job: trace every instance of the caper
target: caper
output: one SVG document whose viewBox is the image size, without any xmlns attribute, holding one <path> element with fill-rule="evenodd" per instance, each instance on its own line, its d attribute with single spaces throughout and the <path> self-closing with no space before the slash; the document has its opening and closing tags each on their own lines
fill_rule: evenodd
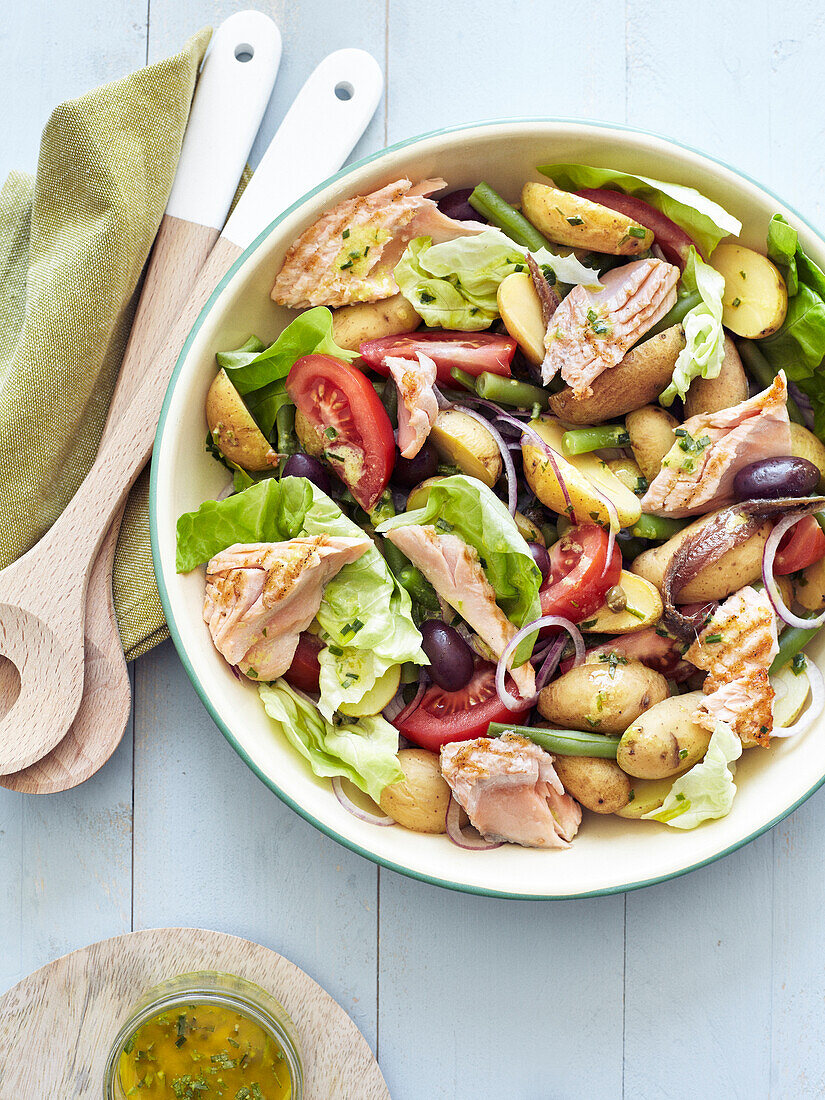
<svg viewBox="0 0 825 1100">
<path fill-rule="evenodd" d="M 605 601 L 609 609 L 614 612 L 620 612 L 625 610 L 627 605 L 627 597 L 623 588 L 619 585 L 614 585 L 606 593 Z"/>
</svg>

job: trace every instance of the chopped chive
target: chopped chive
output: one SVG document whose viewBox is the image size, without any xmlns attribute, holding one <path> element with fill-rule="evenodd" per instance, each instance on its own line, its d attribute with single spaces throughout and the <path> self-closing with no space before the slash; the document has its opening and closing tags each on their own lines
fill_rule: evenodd
<svg viewBox="0 0 825 1100">
<path fill-rule="evenodd" d="M 342 233 L 342 237 L 345 239 L 349 238 L 351 232 L 349 228 L 346 228 Z"/>
<path fill-rule="evenodd" d="M 353 260 L 349 259 L 344 263 L 340 265 L 340 270 L 345 270 L 353 267 Z"/>
<path fill-rule="evenodd" d="M 644 239 L 647 231 L 644 227 L 638 226 L 631 226 L 628 230 L 628 235 L 640 239 Z"/>
<path fill-rule="evenodd" d="M 737 308 L 741 303 L 741 299 L 739 297 L 735 297 L 732 302 L 732 306 L 733 308 Z"/>
<path fill-rule="evenodd" d="M 567 222 L 572 226 L 579 226 L 585 224 L 582 218 L 578 216 L 574 216 L 566 218 Z"/>
<path fill-rule="evenodd" d="M 722 640 L 722 635 L 718 633 L 708 635 L 703 639 L 707 643 L 720 643 Z"/>
</svg>

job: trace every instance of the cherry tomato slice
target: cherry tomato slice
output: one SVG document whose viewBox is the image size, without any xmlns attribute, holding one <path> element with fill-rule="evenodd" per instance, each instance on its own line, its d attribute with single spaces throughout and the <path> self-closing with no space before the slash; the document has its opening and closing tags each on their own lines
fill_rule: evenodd
<svg viewBox="0 0 825 1100">
<path fill-rule="evenodd" d="M 347 486 L 359 505 L 366 511 L 371 511 L 383 492 L 393 471 L 396 450 L 391 421 L 373 386 L 361 371 L 329 355 L 313 354 L 298 359 L 290 370 L 286 383 L 287 392 L 299 411 L 310 421 L 316 432 L 332 469 Z"/>
<path fill-rule="evenodd" d="M 624 214 L 651 230 L 667 261 L 684 270 L 692 244 L 696 248 L 695 243 L 686 232 L 660 211 L 638 197 L 607 189 L 585 189 L 576 192 L 579 196 Z"/>
<path fill-rule="evenodd" d="M 452 384 L 451 370 L 457 367 L 474 376 L 487 372 L 507 377 L 511 374 L 510 365 L 517 347 L 516 341 L 508 337 L 494 334 L 444 331 L 401 334 L 364 342 L 360 346 L 360 354 L 370 368 L 387 377 L 390 369 L 384 364 L 387 356 L 416 359 L 418 351 L 429 356 L 436 363 L 438 383 Z"/>
<path fill-rule="evenodd" d="M 777 576 L 786 575 L 807 567 L 825 557 L 825 535 L 814 516 L 807 516 L 796 523 L 781 539 L 774 560 L 773 572 Z"/>
<path fill-rule="evenodd" d="M 417 708 L 407 716 L 402 713 L 394 723 L 403 735 L 420 747 L 438 752 L 442 745 L 456 741 L 470 740 L 486 735 L 490 722 L 506 722 L 518 724 L 526 718 L 530 708 L 512 712 L 499 700 L 495 685 L 495 666 L 488 662 L 479 661 L 468 684 L 458 691 L 448 692 L 433 683 L 428 687 Z M 511 692 L 516 692 L 515 686 L 508 676 L 506 684 Z"/>
<path fill-rule="evenodd" d="M 318 655 L 323 647 L 321 640 L 315 635 L 302 631 L 290 667 L 284 674 L 284 678 L 293 688 L 306 692 L 319 692 L 320 665 Z"/>
<path fill-rule="evenodd" d="M 608 589 L 618 583 L 622 566 L 622 557 L 619 545 L 615 542 L 611 558 L 607 563 L 608 533 L 596 523 L 573 526 L 563 537 L 550 548 L 550 571 L 540 591 L 541 615 L 559 615 L 575 623 L 584 621 L 602 605 Z"/>
</svg>

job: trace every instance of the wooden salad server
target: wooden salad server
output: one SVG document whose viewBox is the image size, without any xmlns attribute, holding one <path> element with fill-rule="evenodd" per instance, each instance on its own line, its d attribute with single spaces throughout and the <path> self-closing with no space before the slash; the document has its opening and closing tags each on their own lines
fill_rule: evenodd
<svg viewBox="0 0 825 1100">
<path fill-rule="evenodd" d="M 103 434 L 105 440 L 131 407 L 137 389 L 162 340 L 177 317 L 223 225 L 271 95 L 281 58 L 281 35 L 275 23 L 265 14 L 248 10 L 229 17 L 213 35 L 197 84 L 172 189 L 154 244 Z M 111 576 L 123 509 L 119 509 L 110 526 L 93 563 L 86 594 L 85 657 L 82 701 L 72 726 L 52 751 L 23 770 L 0 778 L 4 787 L 41 794 L 69 788 L 93 774 L 109 757 L 121 739 L 131 709 L 130 681 L 114 613 Z M 0 658 L 0 716 L 12 706 L 20 683 L 16 669 L 6 660 Z M 0 613 L 0 632 L 6 617 Z"/>
<path fill-rule="evenodd" d="M 52 749 L 67 732 L 78 710 L 83 686 L 83 632 L 87 578 L 102 538 L 150 453 L 167 384 L 193 322 L 217 286 L 246 248 L 279 212 L 315 184 L 339 168 L 368 124 L 381 96 L 383 77 L 377 62 L 365 51 L 345 48 L 327 57 L 310 76 L 281 124 L 253 178 L 208 257 L 175 325 L 161 346 L 150 355 L 139 351 L 146 365 L 143 379 L 132 395 L 129 413 L 108 428 L 89 474 L 53 527 L 28 553 L 0 573 L 0 651 L 20 670 L 20 695 L 0 721 L 0 774 L 5 775 L 28 767 Z M 152 310 L 146 320 L 146 331 L 161 327 Z M 339 98 L 343 87 L 349 98 Z"/>
</svg>

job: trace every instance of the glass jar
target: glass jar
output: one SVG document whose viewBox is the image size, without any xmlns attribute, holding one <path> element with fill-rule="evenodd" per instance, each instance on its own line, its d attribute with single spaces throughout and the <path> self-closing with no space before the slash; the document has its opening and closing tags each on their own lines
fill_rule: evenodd
<svg viewBox="0 0 825 1100">
<path fill-rule="evenodd" d="M 120 1058 L 126 1046 L 141 1026 L 162 1013 L 193 1004 L 218 1006 L 245 1016 L 267 1033 L 282 1051 L 284 1063 L 289 1072 L 291 1088 L 290 1100 L 303 1100 L 303 1074 L 297 1031 L 282 1005 L 264 989 L 242 977 L 214 971 L 198 971 L 177 976 L 150 989 L 133 1009 L 119 1031 L 110 1050 L 104 1073 L 103 1100 L 126 1100 L 119 1073 Z"/>
</svg>

